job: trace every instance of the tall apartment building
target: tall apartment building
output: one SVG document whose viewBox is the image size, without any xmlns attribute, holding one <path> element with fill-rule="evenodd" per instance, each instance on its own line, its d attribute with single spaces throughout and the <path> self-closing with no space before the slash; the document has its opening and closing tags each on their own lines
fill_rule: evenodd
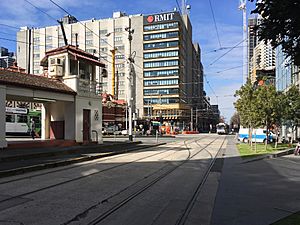
<svg viewBox="0 0 300 225">
<path fill-rule="evenodd" d="M 248 74 L 249 76 L 251 69 L 252 71 L 252 64 L 251 60 L 253 56 L 254 50 L 258 42 L 258 37 L 257 32 L 255 28 L 256 25 L 258 25 L 258 21 L 259 21 L 257 17 L 253 17 L 248 19 Z"/>
<path fill-rule="evenodd" d="M 94 19 L 80 22 L 73 18 L 68 17 L 63 20 L 65 33 L 69 44 L 73 45 L 77 44 L 79 48 L 98 56 L 107 66 L 108 78 L 101 78 L 101 71 L 97 71 L 98 79 L 103 83 L 103 91 L 112 94 L 117 94 L 118 99 L 127 100 L 129 84 L 129 65 L 128 60 L 131 50 L 134 61 L 134 95 L 137 118 L 150 118 L 176 122 L 189 121 L 192 104 L 196 107 L 201 107 L 203 99 L 203 69 L 200 56 L 201 52 L 199 45 L 192 42 L 192 27 L 188 15 L 181 15 L 175 11 L 149 15 L 127 15 L 120 12 L 114 13 L 112 18 L 98 20 Z M 17 41 L 18 65 L 35 74 L 41 74 L 40 60 L 45 56 L 45 51 L 65 45 L 60 25 L 47 27 L 30 29 L 26 27 L 21 29 L 17 35 Z M 127 31 L 130 26 L 134 30 L 131 49 Z M 111 50 L 115 50 L 115 76 L 113 76 L 112 55 Z"/>
<path fill-rule="evenodd" d="M 252 83 L 256 82 L 257 77 L 262 76 L 274 77 L 275 78 L 276 55 L 276 51 L 272 48 L 271 44 L 269 43 L 266 44 L 264 41 L 260 41 L 254 49 L 252 58 L 251 59 L 251 63 L 250 78 Z"/>
<path fill-rule="evenodd" d="M 9 68 L 7 67 L 12 66 L 14 61 L 15 61 L 14 54 L 13 52 L 9 52 L 7 48 L 1 47 L 0 48 L 0 68 Z"/>
</svg>

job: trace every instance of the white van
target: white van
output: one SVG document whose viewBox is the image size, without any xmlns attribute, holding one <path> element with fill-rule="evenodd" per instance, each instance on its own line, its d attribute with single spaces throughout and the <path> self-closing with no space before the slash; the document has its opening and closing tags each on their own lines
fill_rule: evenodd
<svg viewBox="0 0 300 225">
<path fill-rule="evenodd" d="M 266 139 L 267 139 L 266 134 L 266 129 L 259 128 L 257 129 L 253 129 L 252 134 L 252 141 L 255 142 L 261 143 L 265 143 Z M 247 128 L 240 128 L 238 136 L 238 140 L 242 142 L 247 143 L 249 139 L 249 129 Z M 272 142 L 275 136 L 271 131 L 269 134 L 269 142 Z"/>
</svg>

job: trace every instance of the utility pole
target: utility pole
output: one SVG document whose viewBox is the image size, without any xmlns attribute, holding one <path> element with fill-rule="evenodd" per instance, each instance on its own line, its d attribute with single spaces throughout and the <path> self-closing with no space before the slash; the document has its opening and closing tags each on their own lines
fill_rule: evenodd
<svg viewBox="0 0 300 225">
<path fill-rule="evenodd" d="M 193 106 L 191 109 L 191 124 L 190 131 L 193 131 Z"/>
<path fill-rule="evenodd" d="M 239 10 L 242 10 L 243 12 L 243 84 L 245 84 L 247 80 L 248 74 L 247 74 L 248 72 L 247 67 L 248 69 L 247 56 L 248 58 L 247 49 L 248 44 L 247 37 L 247 24 L 246 7 L 246 1 L 248 0 L 240 0 L 240 3 Z"/>
<path fill-rule="evenodd" d="M 128 32 L 129 48 L 129 58 L 128 56 L 129 64 L 129 77 L 128 102 L 129 121 L 129 133 L 128 131 L 129 137 L 129 142 L 131 142 L 133 141 L 132 128 L 132 124 L 133 120 L 132 115 L 134 102 L 133 99 L 132 91 L 133 93 L 133 85 L 134 81 L 133 72 L 133 63 L 134 61 L 132 57 L 132 34 L 134 33 L 134 29 L 131 29 L 131 20 L 129 17 L 129 27 L 128 27 L 124 29 Z"/>
<path fill-rule="evenodd" d="M 115 48 L 111 50 L 110 50 L 112 54 L 112 93 L 115 97 L 116 96 L 115 89 L 115 54 L 116 50 Z"/>
</svg>

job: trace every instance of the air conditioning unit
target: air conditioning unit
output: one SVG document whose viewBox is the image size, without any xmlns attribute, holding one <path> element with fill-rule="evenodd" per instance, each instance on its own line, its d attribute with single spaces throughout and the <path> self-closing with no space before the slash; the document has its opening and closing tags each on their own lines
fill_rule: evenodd
<svg viewBox="0 0 300 225">
<path fill-rule="evenodd" d="M 50 60 L 49 75 L 52 77 L 62 77 L 64 75 L 63 72 L 63 60 L 59 58 L 53 58 L 51 59 Z"/>
<path fill-rule="evenodd" d="M 62 77 L 63 75 L 63 69 L 62 65 L 51 65 L 49 71 L 49 75 L 52 77 Z"/>
</svg>

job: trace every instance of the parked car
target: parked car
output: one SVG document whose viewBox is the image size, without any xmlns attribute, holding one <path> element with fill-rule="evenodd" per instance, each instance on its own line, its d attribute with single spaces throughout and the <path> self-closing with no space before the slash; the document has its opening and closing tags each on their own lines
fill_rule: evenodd
<svg viewBox="0 0 300 225">
<path fill-rule="evenodd" d="M 141 131 L 132 131 L 132 134 L 136 136 L 142 136 L 143 134 L 143 132 Z M 127 130 L 122 130 L 121 132 L 123 136 L 124 134 L 124 136 L 129 134 L 129 131 Z"/>
<path fill-rule="evenodd" d="M 113 127 L 103 127 L 102 130 L 102 134 L 105 135 L 111 135 L 115 134 L 118 135 L 123 133 L 119 130 L 115 130 L 117 129 Z"/>
</svg>

